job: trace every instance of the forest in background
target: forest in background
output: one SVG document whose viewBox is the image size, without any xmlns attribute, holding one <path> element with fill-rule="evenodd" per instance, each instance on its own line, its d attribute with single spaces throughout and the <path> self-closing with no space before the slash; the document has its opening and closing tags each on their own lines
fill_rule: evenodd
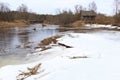
<svg viewBox="0 0 120 80">
<path fill-rule="evenodd" d="M 28 8 L 25 4 L 21 4 L 16 10 L 17 11 L 12 11 L 9 7 L 7 3 L 0 3 L 0 22 L 18 22 L 19 24 L 19 21 L 26 22 L 24 23 L 29 24 L 30 21 L 38 21 L 49 24 L 67 25 L 70 26 L 68 25 L 77 21 L 82 22 L 80 23 L 84 23 L 85 22 L 81 21 L 81 11 L 94 11 L 96 14 L 95 23 L 100 24 L 110 24 L 120 26 L 120 1 L 118 0 L 114 0 L 114 12 L 115 14 L 111 16 L 107 16 L 106 14 L 98 13 L 97 12 L 97 6 L 95 2 L 93 2 L 89 3 L 88 8 L 86 8 L 80 5 L 75 5 L 74 10 L 75 11 L 69 10 L 71 9 L 67 10 L 62 10 L 58 9 L 56 15 L 48 14 L 37 14 L 33 12 L 30 12 Z"/>
</svg>

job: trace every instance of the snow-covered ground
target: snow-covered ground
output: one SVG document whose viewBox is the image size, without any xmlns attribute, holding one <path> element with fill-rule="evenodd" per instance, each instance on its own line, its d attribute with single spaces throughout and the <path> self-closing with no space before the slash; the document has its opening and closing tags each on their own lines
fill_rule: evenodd
<svg viewBox="0 0 120 80">
<path fill-rule="evenodd" d="M 114 28 L 118 28 L 119 30 L 119 27 L 117 26 L 108 25 L 100 24 L 86 24 L 85 26 L 92 28 L 112 28 L 110 29 Z"/>
<path fill-rule="evenodd" d="M 58 39 L 58 42 L 67 45 L 74 47 L 72 48 L 67 48 L 59 46 L 54 46 L 50 49 L 46 50 L 47 51 L 38 52 L 39 50 L 34 54 L 28 56 L 35 56 L 32 58 L 37 58 L 37 61 L 32 63 L 16 65 L 10 65 L 0 68 L 0 80 L 13 80 L 20 79 L 21 76 L 17 76 L 22 72 L 27 72 L 27 68 L 33 67 L 38 64 L 40 63 L 42 64 L 38 70 L 37 72 L 39 72 L 37 74 L 29 76 L 30 77 L 25 78 L 25 80 L 120 80 L 120 62 L 119 64 L 120 58 L 120 32 L 112 32 L 108 33 L 72 33 L 66 34 L 61 38 Z M 43 58 L 38 59 L 39 57 L 40 56 L 46 56 Z"/>
</svg>

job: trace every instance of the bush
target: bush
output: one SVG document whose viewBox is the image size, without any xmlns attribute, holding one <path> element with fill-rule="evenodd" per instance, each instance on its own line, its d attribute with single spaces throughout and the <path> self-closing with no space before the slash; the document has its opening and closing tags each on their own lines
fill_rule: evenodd
<svg viewBox="0 0 120 80">
<path fill-rule="evenodd" d="M 77 27 L 84 26 L 86 24 L 82 21 L 76 21 L 72 23 L 71 26 L 73 27 Z"/>
</svg>

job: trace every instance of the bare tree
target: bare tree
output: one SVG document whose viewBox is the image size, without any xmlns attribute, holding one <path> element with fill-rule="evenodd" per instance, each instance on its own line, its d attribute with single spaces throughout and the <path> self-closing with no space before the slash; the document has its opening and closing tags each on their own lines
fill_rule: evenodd
<svg viewBox="0 0 120 80">
<path fill-rule="evenodd" d="M 89 4 L 89 10 L 92 11 L 96 12 L 97 8 L 96 4 L 97 3 L 93 2 Z"/>
<path fill-rule="evenodd" d="M 10 11 L 9 6 L 8 8 L 8 4 L 4 3 L 0 3 L 0 12 L 6 12 Z"/>
<path fill-rule="evenodd" d="M 70 10 L 63 10 L 58 12 L 61 12 L 58 14 L 56 19 L 58 19 L 58 24 L 62 25 L 63 26 L 70 26 L 68 25 L 74 21 L 73 17 L 74 18 L 73 12 Z"/>
<path fill-rule="evenodd" d="M 21 12 L 28 12 L 28 7 L 24 4 L 20 4 L 22 5 L 18 7 L 18 11 Z"/>
<path fill-rule="evenodd" d="M 85 8 L 82 7 L 84 6 L 79 5 L 75 5 L 74 9 L 75 7 L 75 17 L 74 15 L 75 20 L 80 20 L 81 18 L 81 14 L 83 10 L 84 12 Z"/>
<path fill-rule="evenodd" d="M 120 14 L 120 0 L 114 0 L 114 6 L 116 8 L 114 8 L 116 16 L 119 12 Z"/>
<path fill-rule="evenodd" d="M 114 0 L 114 10 L 115 14 L 114 19 L 114 25 L 120 26 L 120 0 Z"/>
<path fill-rule="evenodd" d="M 84 10 L 82 6 L 80 5 L 75 5 L 75 14 L 79 14 L 82 10 Z"/>
<path fill-rule="evenodd" d="M 5 3 L 0 3 L 0 21 L 8 21 L 12 20 L 11 16 L 13 15 L 10 13 L 9 4 Z"/>
<path fill-rule="evenodd" d="M 18 19 L 22 19 L 27 20 L 29 19 L 28 11 L 28 7 L 24 4 L 21 4 L 18 8 L 17 10 L 19 13 L 17 16 Z"/>
</svg>

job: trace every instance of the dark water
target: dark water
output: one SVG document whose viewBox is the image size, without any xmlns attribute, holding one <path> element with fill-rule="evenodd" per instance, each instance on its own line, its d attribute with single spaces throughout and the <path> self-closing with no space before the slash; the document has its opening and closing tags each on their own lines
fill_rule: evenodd
<svg viewBox="0 0 120 80">
<path fill-rule="evenodd" d="M 0 62 L 5 61 L 3 60 L 7 59 L 11 61 L 12 61 L 12 58 L 14 62 L 14 59 L 13 58 L 23 58 L 28 54 L 32 54 L 34 52 L 35 48 L 36 47 L 37 47 L 41 40 L 42 40 L 47 37 L 53 36 L 59 34 L 59 33 L 60 32 L 55 29 L 59 26 L 55 25 L 51 25 L 44 27 L 43 27 L 39 24 L 34 24 L 36 25 L 31 25 L 27 27 L 23 27 L 19 28 L 21 27 L 9 28 L 0 28 Z M 16 57 L 11 57 L 11 56 L 15 56 Z"/>
<path fill-rule="evenodd" d="M 36 46 L 37 47 L 41 40 L 43 40 L 45 38 L 59 34 L 62 34 L 60 33 L 62 32 L 55 29 L 59 27 L 56 25 L 51 25 L 44 27 L 43 27 L 39 24 L 34 24 L 36 25 L 31 25 L 27 27 L 23 27 L 19 28 L 21 27 L 9 28 L 0 28 L 0 67 L 5 65 L 14 64 L 24 63 L 26 61 L 27 63 L 26 59 L 26 55 L 29 54 L 33 54 L 35 50 Z M 86 31 L 80 30 L 75 30 L 73 31 L 62 31 L 65 33 L 73 32 L 78 33 L 94 33 L 99 34 L 103 33 L 106 37 L 110 35 L 115 35 L 115 37 L 118 33 L 119 32 L 103 31 L 88 31 L 84 30 Z M 113 37 L 108 37 L 108 38 L 113 39 Z M 114 38 L 118 40 L 118 37 Z"/>
<path fill-rule="evenodd" d="M 34 48 L 38 46 L 38 42 L 39 44 L 41 40 L 47 37 L 55 35 L 59 33 L 60 32 L 54 29 L 58 27 L 59 26 L 52 25 L 45 27 L 43 27 L 39 24 L 35 24 L 37 25 L 31 25 L 27 27 L 17 28 L 19 27 L 13 28 L 0 28 L 0 56 L 9 55 L 15 54 L 18 55 L 25 55 L 25 54 L 33 52 Z"/>
</svg>

